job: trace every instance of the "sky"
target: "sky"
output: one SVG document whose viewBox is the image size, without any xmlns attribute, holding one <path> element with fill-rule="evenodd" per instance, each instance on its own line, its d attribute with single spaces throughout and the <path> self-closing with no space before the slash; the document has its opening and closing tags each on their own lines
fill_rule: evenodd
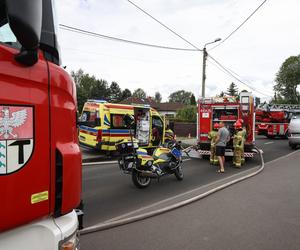
<svg viewBox="0 0 300 250">
<path fill-rule="evenodd" d="M 201 94 L 202 68 L 203 53 L 199 51 L 177 51 L 152 48 L 97 38 L 59 29 L 59 35 L 63 65 L 67 67 L 67 71 L 82 69 L 87 73 L 110 82 L 116 81 L 122 89 L 128 88 L 132 91 L 138 88 L 144 89 L 149 96 L 154 96 L 155 92 L 159 91 L 166 102 L 170 93 L 180 90 L 190 91 L 198 98 Z M 258 91 L 253 94 L 265 101 L 272 97 L 276 74 L 284 60 L 291 56 L 299 55 L 300 33 L 299 0 L 269 0 L 235 33 L 219 46 L 211 50 L 215 44 L 207 45 L 208 53 L 225 67 L 238 74 L 240 79 Z M 189 48 L 194 49 L 189 44 L 179 38 L 129 3 L 127 0 L 65 0 L 56 2 L 57 13 L 59 23 L 110 36 L 146 43 L 174 47 Z M 203 48 L 205 44 L 219 38 L 223 39 L 242 23 L 264 0 L 131 0 L 136 4 L 199 48 Z M 231 82 L 236 83 L 240 91 L 249 88 L 222 71 L 210 58 L 206 68 L 206 86 L 205 91 L 207 97 L 214 96 L 227 89 Z"/>
</svg>

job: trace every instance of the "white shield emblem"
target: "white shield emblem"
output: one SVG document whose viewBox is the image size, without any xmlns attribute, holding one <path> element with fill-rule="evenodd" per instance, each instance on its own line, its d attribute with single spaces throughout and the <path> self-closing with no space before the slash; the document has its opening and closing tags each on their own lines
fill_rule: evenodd
<svg viewBox="0 0 300 250">
<path fill-rule="evenodd" d="M 34 146 L 34 142 L 33 119 L 34 121 L 33 107 L 23 106 L 0 105 L 0 175 L 10 174 L 20 169 L 25 166 L 29 159 L 33 151 Z"/>
</svg>

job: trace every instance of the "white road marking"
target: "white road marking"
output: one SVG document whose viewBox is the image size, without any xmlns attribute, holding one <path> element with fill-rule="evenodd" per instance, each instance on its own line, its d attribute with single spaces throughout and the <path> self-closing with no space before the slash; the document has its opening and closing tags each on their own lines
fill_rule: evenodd
<svg viewBox="0 0 300 250">
<path fill-rule="evenodd" d="M 269 144 L 273 144 L 275 142 L 272 141 L 264 143 L 265 145 Z"/>
<path fill-rule="evenodd" d="M 115 161 L 102 161 L 100 162 L 92 162 L 82 163 L 83 166 L 100 165 L 109 164 L 114 164 L 119 162 Z"/>
</svg>

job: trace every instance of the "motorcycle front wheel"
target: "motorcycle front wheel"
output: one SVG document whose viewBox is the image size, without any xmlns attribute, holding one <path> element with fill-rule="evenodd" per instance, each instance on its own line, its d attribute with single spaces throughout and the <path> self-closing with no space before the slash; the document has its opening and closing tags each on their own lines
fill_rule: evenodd
<svg viewBox="0 0 300 250">
<path fill-rule="evenodd" d="M 184 176 L 183 172 L 182 165 L 180 162 L 179 165 L 174 171 L 174 174 L 178 181 L 179 179 L 179 181 L 183 180 Z"/>
<path fill-rule="evenodd" d="M 136 171 L 138 170 L 133 170 L 132 173 L 132 180 L 135 186 L 142 189 L 145 188 L 150 185 L 151 181 L 151 179 L 152 178 L 148 177 L 141 176 L 140 172 Z"/>
</svg>

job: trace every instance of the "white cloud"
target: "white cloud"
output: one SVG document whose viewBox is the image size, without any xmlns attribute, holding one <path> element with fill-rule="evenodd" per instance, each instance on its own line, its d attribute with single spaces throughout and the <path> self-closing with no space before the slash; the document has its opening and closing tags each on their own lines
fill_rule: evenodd
<svg viewBox="0 0 300 250">
<path fill-rule="evenodd" d="M 128 88 L 133 90 L 141 86 L 150 96 L 159 90 L 165 100 L 173 92 L 182 89 L 193 92 L 197 97 L 201 92 L 202 53 L 196 52 L 183 52 L 159 50 L 85 36 L 60 29 L 61 46 L 63 53 L 63 63 L 70 70 L 76 70 L 82 68 L 87 72 L 110 81 L 117 81 L 122 88 Z M 268 2 L 235 34 L 223 44 L 210 52 L 212 56 L 250 82 L 251 86 L 268 93 L 272 94 L 275 75 L 283 61 L 289 56 L 299 54 L 300 33 L 298 31 L 300 24 L 298 13 L 300 2 L 296 0 L 288 0 L 284 1 L 274 0 Z M 58 13 L 60 23 L 100 33 L 153 44 L 161 44 L 174 47 L 191 47 L 131 5 L 125 0 L 65 0 L 57 2 Z M 193 43 L 202 48 L 205 43 L 213 40 L 218 37 L 224 38 L 246 18 L 263 0 L 229 0 L 225 1 L 215 0 L 153 0 L 149 1 L 141 0 L 134 1 L 143 8 Z M 233 81 L 238 84 L 240 90 L 247 88 L 230 77 L 208 62 L 207 71 L 207 85 L 206 94 L 212 96 L 226 90 L 229 84 Z"/>
</svg>

